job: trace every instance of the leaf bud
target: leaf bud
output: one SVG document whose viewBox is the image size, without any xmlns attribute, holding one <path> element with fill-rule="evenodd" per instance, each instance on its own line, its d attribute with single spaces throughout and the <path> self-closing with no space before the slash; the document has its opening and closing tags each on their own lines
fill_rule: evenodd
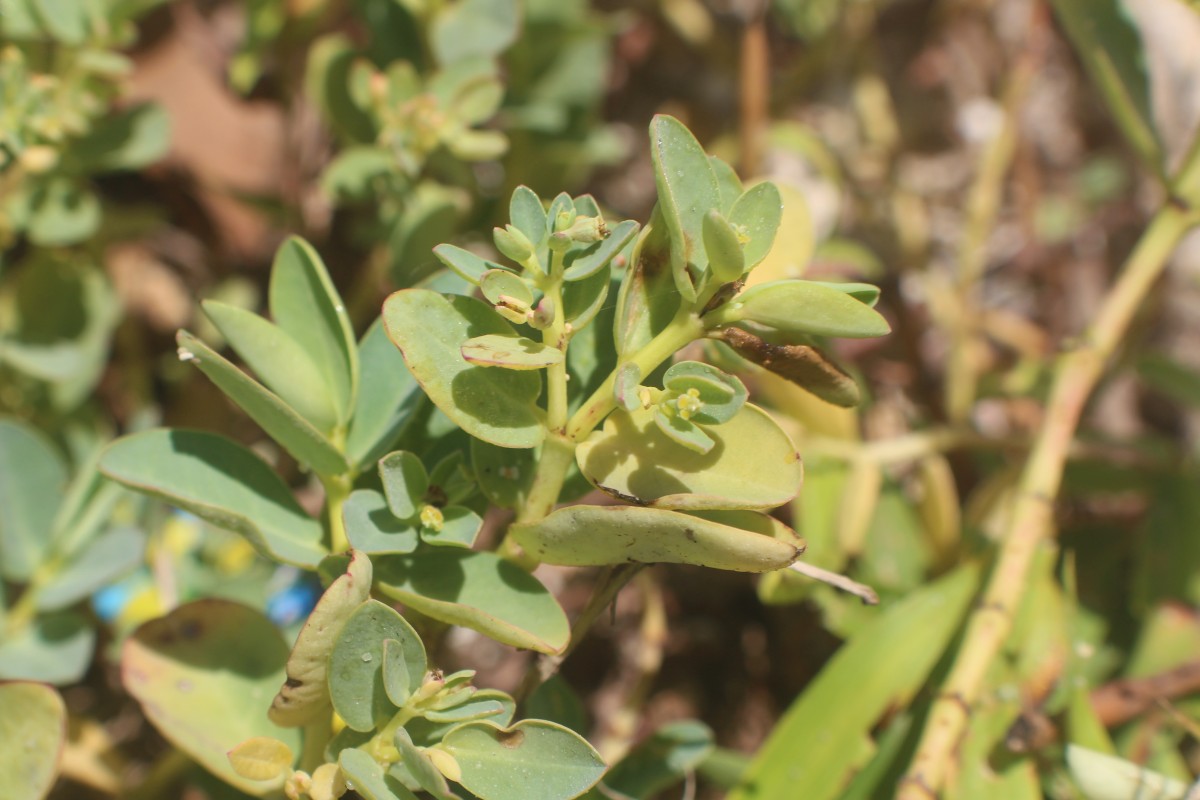
<svg viewBox="0 0 1200 800">
<path fill-rule="evenodd" d="M 493 239 L 498 250 L 516 263 L 522 264 L 534 254 L 535 248 L 524 233 L 510 223 L 503 228 L 495 227 L 493 233 Z"/>
</svg>

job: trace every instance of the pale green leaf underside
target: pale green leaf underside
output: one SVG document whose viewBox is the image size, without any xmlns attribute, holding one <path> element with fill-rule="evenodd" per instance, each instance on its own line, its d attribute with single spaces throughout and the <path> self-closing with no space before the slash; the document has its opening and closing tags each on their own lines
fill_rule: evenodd
<svg viewBox="0 0 1200 800">
<path fill-rule="evenodd" d="M 536 578 L 508 561 L 488 552 L 441 548 L 408 556 L 389 556 L 376 559 L 377 588 L 383 595 L 401 602 L 435 619 L 477 630 L 503 643 L 547 653 L 559 652 L 566 646 L 569 636 L 569 626 L 564 612 L 552 595 Z"/>
<path fill-rule="evenodd" d="M 494 334 L 490 334 L 469 339 L 461 348 L 462 357 L 472 363 L 482 366 L 499 367 L 512 370 L 535 370 L 562 363 L 564 356 L 561 350 L 524 337 Z"/>
<path fill-rule="evenodd" d="M 703 456 L 670 439 L 655 423 L 655 409 L 640 409 L 634 412 L 614 411 L 600 429 L 579 446 L 576 452 L 578 465 L 587 479 L 609 494 L 641 505 L 678 509 L 769 509 L 786 503 L 799 492 L 803 473 L 799 456 L 785 432 L 760 408 L 748 403 L 727 423 L 705 427 L 704 432 L 714 440 L 714 446 Z"/>
<path fill-rule="evenodd" d="M 322 595 L 300 631 L 286 663 L 286 680 L 277 693 L 268 712 L 270 719 L 277 724 L 290 727 L 303 725 L 326 713 L 331 705 L 327 677 L 329 654 L 345 622 L 358 607 L 369 598 L 372 582 L 372 563 L 363 553 L 352 553 L 346 572 L 332 582 Z"/>
<path fill-rule="evenodd" d="M 768 572 L 788 566 L 800 554 L 799 542 L 791 530 L 768 516 L 754 512 L 706 512 L 705 517 L 652 508 L 577 505 L 563 508 L 536 522 L 513 525 L 510 530 L 518 545 L 543 562 L 572 566 L 597 566 L 627 563 L 681 563 L 742 572 Z"/>
</svg>

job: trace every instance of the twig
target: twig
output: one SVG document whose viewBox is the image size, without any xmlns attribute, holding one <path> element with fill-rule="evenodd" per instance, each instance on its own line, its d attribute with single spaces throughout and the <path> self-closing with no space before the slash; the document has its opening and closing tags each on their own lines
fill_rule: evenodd
<svg viewBox="0 0 1200 800">
<path fill-rule="evenodd" d="M 1023 593 L 1033 556 L 1042 540 L 1052 535 L 1054 502 L 1060 487 L 1065 464 L 1085 403 L 1103 373 L 1106 364 L 1127 332 L 1132 318 L 1160 274 L 1181 236 L 1199 221 L 1196 213 L 1174 202 L 1158 212 L 1131 255 L 1119 279 L 1076 348 L 1062 355 L 1054 372 L 1053 385 L 1045 415 L 1022 474 L 1012 514 L 1001 538 L 1002 547 L 981 602 L 971 617 L 954 664 L 932 708 L 910 770 L 897 796 L 902 800 L 926 800 L 937 795 L 945 781 L 989 669 L 1012 628 L 1012 618 Z"/>
<path fill-rule="evenodd" d="M 876 605 L 880 602 L 878 595 L 871 587 L 853 580 L 843 575 L 800 561 L 792 563 L 789 568 L 797 573 L 828 584 L 858 597 L 867 605 Z"/>
</svg>

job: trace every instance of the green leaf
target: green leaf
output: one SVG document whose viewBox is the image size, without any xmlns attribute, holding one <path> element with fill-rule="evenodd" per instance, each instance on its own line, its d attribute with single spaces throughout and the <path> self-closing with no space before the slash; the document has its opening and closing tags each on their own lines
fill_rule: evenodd
<svg viewBox="0 0 1200 800">
<path fill-rule="evenodd" d="M 586 279 L 570 282 L 563 286 L 563 313 L 566 320 L 573 328 L 572 341 L 577 338 L 581 330 L 589 326 L 601 311 L 608 296 L 612 281 L 610 269 L 602 269 Z M 572 357 L 572 351 L 568 350 L 568 358 Z M 608 330 L 603 333 L 608 341 Z"/>
<path fill-rule="evenodd" d="M 679 361 L 667 369 L 663 376 L 664 388 L 683 393 L 695 388 L 703 407 L 693 411 L 690 419 L 705 425 L 723 424 L 733 418 L 743 407 L 749 393 L 740 379 L 708 364 L 695 361 Z"/>
<path fill-rule="evenodd" d="M 385 774 L 380 764 L 364 751 L 356 748 L 348 748 L 341 751 L 338 757 L 338 763 L 356 793 L 366 800 L 417 800 L 416 796 L 406 788 L 395 778 L 390 775 Z"/>
<path fill-rule="evenodd" d="M 343 455 L 322 433 L 277 395 L 271 392 L 187 331 L 181 330 L 176 336 L 181 358 L 194 364 L 268 434 L 298 460 L 323 475 L 339 475 L 348 471 L 349 467 Z"/>
<path fill-rule="evenodd" d="M 671 245 L 665 223 L 657 206 L 649 224 L 644 228 L 632 254 L 632 266 L 625 271 L 617 301 L 617 314 L 613 329 L 617 353 L 623 357 L 635 353 L 647 344 L 671 322 L 680 307 L 681 296 L 676 287 L 671 269 Z"/>
<path fill-rule="evenodd" d="M 374 462 L 390 449 L 422 403 L 423 395 L 398 350 L 388 337 L 381 320 L 377 320 L 364 336 L 359 346 L 361 376 L 356 406 L 344 449 L 355 467 L 360 469 Z"/>
<path fill-rule="evenodd" d="M 384 690 L 390 702 L 398 708 L 402 707 L 407 701 L 415 687 L 411 683 L 411 677 L 407 668 L 405 647 L 403 643 L 395 639 L 384 639 L 382 645 L 382 674 Z"/>
<path fill-rule="evenodd" d="M 397 729 L 392 743 L 400 753 L 403 765 L 413 777 L 423 790 L 434 796 L 438 800 L 457 800 L 457 796 L 450 791 L 445 778 L 426 754 L 415 746 L 408 732 L 402 727 Z"/>
<path fill-rule="evenodd" d="M 37 589 L 36 600 L 37 608 L 42 611 L 61 609 L 85 598 L 103 586 L 112 582 L 142 562 L 147 537 L 141 531 L 130 527 L 116 526 L 90 541 L 65 564 L 55 571 L 52 577 Z"/>
<path fill-rule="evenodd" d="M 334 399 L 319 368 L 302 346 L 282 329 L 254 313 L 238 307 L 215 301 L 204 301 L 202 305 L 206 314 L 235 351 L 258 376 L 262 383 L 310 422 L 323 434 L 328 434 L 337 424 L 337 410 L 334 405 Z"/>
<path fill-rule="evenodd" d="M 423 716 L 431 722 L 444 723 L 454 723 L 484 719 L 503 725 L 507 725 L 515 710 L 515 702 L 512 697 L 498 689 L 477 690 L 462 702 L 445 709 L 425 711 Z"/>
<path fill-rule="evenodd" d="M 449 506 L 441 509 L 443 520 L 440 530 L 435 530 L 426 526 L 420 529 L 421 540 L 427 544 L 442 547 L 472 548 L 483 525 L 483 519 L 477 514 L 464 506 Z"/>
<path fill-rule="evenodd" d="M 52 178 L 34 191 L 30 201 L 30 215 L 27 230 L 30 241 L 41 247 L 55 247 L 76 244 L 93 236 L 99 228 L 102 214 L 99 200 L 91 189 L 68 178 L 59 176 Z"/>
<path fill-rule="evenodd" d="M 779 189 L 772 182 L 763 182 L 752 187 L 738 198 L 728 215 L 730 224 L 741 228 L 748 239 L 743 249 L 746 271 L 760 264 L 771 251 L 782 219 L 783 201 Z"/>
<path fill-rule="evenodd" d="M 42 563 L 52 539 L 55 514 L 62 502 L 67 479 L 66 467 L 61 457 L 48 439 L 35 428 L 16 420 L 0 419 L 0 574 L 10 581 L 25 582 Z"/>
<path fill-rule="evenodd" d="M 329 686 L 334 709 L 350 728 L 362 732 L 369 732 L 386 722 L 398 710 L 388 696 L 384 682 L 384 641 L 389 639 L 399 642 L 410 688 L 420 686 L 424 678 L 427 663 L 423 644 L 413 628 L 397 611 L 375 600 L 367 600 L 356 609 L 342 627 L 329 658 Z"/>
<path fill-rule="evenodd" d="M 429 32 L 430 46 L 438 63 L 444 66 L 468 59 L 492 58 L 505 51 L 515 41 L 520 25 L 520 11 L 516 0 L 460 0 L 435 16 Z"/>
<path fill-rule="evenodd" d="M 228 600 L 208 599 L 190 603 L 145 624 L 124 642 L 121 659 L 122 681 L 127 691 L 139 702 L 146 717 L 171 742 L 220 779 L 246 793 L 261 797 L 274 787 L 240 777 L 227 759 L 227 752 L 246 739 L 261 736 L 279 739 L 295 753 L 300 752 L 301 736 L 300 730 L 281 728 L 268 720 L 262 709 L 283 679 L 288 650 L 279 632 L 262 613 Z"/>
<path fill-rule="evenodd" d="M 547 236 L 547 226 L 546 213 L 537 194 L 527 186 L 521 185 L 516 188 L 511 197 L 509 209 L 510 222 L 523 233 L 536 246 L 541 244 Z"/>
<path fill-rule="evenodd" d="M 455 757 L 462 769 L 461 784 L 483 800 L 566 800 L 582 794 L 599 780 L 605 769 L 603 759 L 582 737 L 566 728 L 550 722 L 527 720 L 506 729 L 486 722 L 466 723 L 450 731 L 440 746 Z"/>
<path fill-rule="evenodd" d="M 397 519 L 408 520 L 417 516 L 424 497 L 429 488 L 429 477 L 424 466 L 415 454 L 405 451 L 397 451 L 384 456 L 379 463 L 379 472 L 385 497 L 389 508 Z"/>
<path fill-rule="evenodd" d="M 437 260 L 433 253 L 435 246 L 458 233 L 460 218 L 469 199 L 462 190 L 444 186 L 431 179 L 421 183 L 406 196 L 402 214 L 392 230 L 388 243 L 391 264 L 390 273 L 397 288 L 412 286 L 437 269 Z"/>
<path fill-rule="evenodd" d="M 712 730 L 702 723 L 694 720 L 681 720 L 663 725 L 639 744 L 604 776 L 603 784 L 605 788 L 632 798 L 654 797 L 664 790 L 682 781 L 688 773 L 693 773 L 699 765 L 714 749 L 714 738 Z"/>
<path fill-rule="evenodd" d="M 978 586 L 979 565 L 967 564 L 882 611 L 840 649 L 778 723 L 765 745 L 760 749 L 741 785 L 730 794 L 729 800 L 766 800 L 781 797 L 803 797 L 807 800 L 829 800 L 838 796 L 862 762 L 863 741 L 886 711 L 908 704 L 926 681 L 960 623 Z"/>
<path fill-rule="evenodd" d="M 394 157 L 383 147 L 360 145 L 353 145 L 341 150 L 326 167 L 320 178 L 321 188 L 336 200 L 367 200 L 375 195 L 377 184 L 385 181 L 395 165 Z"/>
<path fill-rule="evenodd" d="M 654 420 L 659 432 L 663 434 L 672 441 L 700 455 L 704 455 L 710 452 L 715 445 L 715 441 L 702 429 L 692 422 L 675 415 L 667 415 L 660 409 L 655 409 Z"/>
<path fill-rule="evenodd" d="M 1114 118 L 1136 153 L 1152 172 L 1161 176 L 1163 165 L 1162 146 L 1155 130 L 1146 53 L 1142 38 L 1124 0 L 1052 0 L 1052 5 L 1086 69 L 1099 88 Z"/>
<path fill-rule="evenodd" d="M 412 553 L 419 543 L 419 534 L 415 514 L 402 519 L 397 517 L 389 506 L 384 496 L 373 490 L 355 490 L 343 505 L 343 518 L 348 540 L 354 549 L 372 555 Z"/>
<path fill-rule="evenodd" d="M 707 155 L 690 131 L 677 119 L 664 115 L 656 115 L 650 125 L 651 152 L 658 195 L 658 204 L 670 239 L 670 264 L 676 287 L 685 300 L 693 301 L 697 295 L 687 268 L 691 264 L 702 271 L 708 266 L 702 245 L 702 220 L 707 211 L 721 207 L 721 191 Z"/>
<path fill-rule="evenodd" d="M 569 282 L 582 280 L 591 276 L 609 266 L 613 260 L 633 239 L 639 227 L 635 221 L 627 220 L 619 223 L 610 230 L 606 238 L 583 249 L 574 249 L 569 252 L 565 261 L 564 279 Z"/>
<path fill-rule="evenodd" d="M 166 154 L 170 141 L 170 120 L 166 111 L 157 104 L 146 104 L 118 112 L 98 121 L 85 136 L 73 144 L 69 152 L 71 157 L 79 159 L 88 173 L 120 170 L 138 170 L 160 159 Z"/>
<path fill-rule="evenodd" d="M 513 335 L 489 334 L 472 338 L 465 342 L 460 349 L 463 358 L 471 363 L 483 366 L 498 367 L 510 370 L 536 370 L 562 363 L 564 356 L 561 350 L 527 338 Z"/>
<path fill-rule="evenodd" d="M 845 293 L 858 301 L 871 307 L 875 307 L 879 299 L 881 292 L 879 287 L 871 284 L 852 282 L 837 282 L 809 281 L 811 283 L 830 288 Z"/>
<path fill-rule="evenodd" d="M 480 489 L 492 504 L 503 508 L 516 509 L 521 505 L 532 484 L 535 470 L 535 451 L 531 449 L 502 448 L 473 438 L 470 443 L 472 468 Z"/>
<path fill-rule="evenodd" d="M 543 719 L 558 723 L 584 736 L 590 726 L 587 709 L 578 694 L 559 673 L 539 685 L 527 698 L 523 707 L 525 714 L 530 718 Z M 508 723 L 496 721 L 500 724 Z"/>
<path fill-rule="evenodd" d="M 525 306 L 531 306 L 534 299 L 532 292 L 523 279 L 506 270 L 498 270 L 490 270 L 483 275 L 480 281 L 480 288 L 484 298 L 494 305 L 500 305 L 503 295 Z"/>
<path fill-rule="evenodd" d="M 76 0 L 33 0 L 33 7 L 44 29 L 60 42 L 70 45 L 80 45 L 84 43 L 93 29 L 92 7 L 87 3 Z"/>
<path fill-rule="evenodd" d="M 728 214 L 736 201 L 743 193 L 744 189 L 741 181 L 733 167 L 725 161 L 714 155 L 709 155 L 708 159 L 718 183 L 720 189 L 721 203 L 719 209 L 722 214 Z"/>
<path fill-rule="evenodd" d="M 280 247 L 273 263 L 269 289 L 269 306 L 275 323 L 292 337 L 311 357 L 324 377 L 328 391 L 332 394 L 340 423 L 348 423 L 354 405 L 359 377 L 358 353 L 349 316 L 319 256 L 308 243 L 293 236 Z"/>
<path fill-rule="evenodd" d="M 724 284 L 738 280 L 746 270 L 745 259 L 737 232 L 728 220 L 718 210 L 712 209 L 703 216 L 703 239 L 706 253 L 708 257 L 710 269 L 717 280 Z"/>
<path fill-rule="evenodd" d="M 565 566 L 600 566 L 627 563 L 681 563 L 742 572 L 767 572 L 789 566 L 803 550 L 791 529 L 767 516 L 753 512 L 708 512 L 703 516 L 645 507 L 597 506 L 577 505 L 562 508 L 535 522 L 514 524 L 509 531 L 520 546 L 541 561 Z"/>
<path fill-rule="evenodd" d="M 865 338 L 885 335 L 890 332 L 890 327 L 884 318 L 870 307 L 844 292 L 813 282 L 797 280 L 784 280 L 759 285 L 747 289 L 705 319 L 720 325 L 746 321 L 776 329 L 783 333 L 852 338 Z"/>
<path fill-rule="evenodd" d="M 189 511 L 215 525 L 242 534 L 265 555 L 292 565 L 314 568 L 325 553 L 322 526 L 303 511 L 281 479 L 254 453 L 222 436 L 198 431 L 159 429 L 122 438 L 108 447 L 101 456 L 100 469 L 104 474 L 134 490 L 150 494 Z"/>
<path fill-rule="evenodd" d="M 95 638 L 95 631 L 82 616 L 69 611 L 37 616 L 29 625 L 8 634 L 0 643 L 0 680 L 31 680 L 58 685 L 65 685 L 79 682 L 91 661 Z"/>
<path fill-rule="evenodd" d="M 63 699 L 54 689 L 39 683 L 12 683 L 0 685 L 0 707 L 5 710 L 0 716 L 0 773 L 5 776 L 4 796 L 13 800 L 40 800 L 47 795 L 55 782 L 60 756 L 67 737 L 67 714 Z"/>
<path fill-rule="evenodd" d="M 411 372 L 437 407 L 470 435 L 501 446 L 523 448 L 536 446 L 543 438 L 545 430 L 536 400 L 541 390 L 541 377 L 536 372 L 491 369 L 471 364 L 462 357 L 461 348 L 472 337 L 490 334 L 513 334 L 512 328 L 483 303 L 464 296 L 445 297 L 435 292 L 410 288 L 393 294 L 384 302 L 383 317 L 389 335 L 402 352 Z"/>
<path fill-rule="evenodd" d="M 381 593 L 435 619 L 477 630 L 502 643 L 546 653 L 560 652 L 569 640 L 569 627 L 565 614 L 552 595 L 536 578 L 510 562 L 490 552 L 437 549 L 406 556 L 389 556 L 376 559 L 377 590 Z"/>
<path fill-rule="evenodd" d="M 346 621 L 370 596 L 373 574 L 371 560 L 361 553 L 352 552 L 344 573 L 335 579 L 324 592 L 301 629 L 286 663 L 286 678 L 273 700 L 268 713 L 269 718 L 278 725 L 292 727 L 308 724 L 327 714 L 331 706 L 328 681 L 329 655 Z"/>
<path fill-rule="evenodd" d="M 348 90 L 350 73 L 362 50 L 344 34 L 328 34 L 316 40 L 309 50 L 306 67 L 305 86 L 307 94 L 323 112 L 323 116 L 345 140 L 364 144 L 373 143 L 377 132 L 375 123 L 371 116 L 354 102 Z"/>
<path fill-rule="evenodd" d="M 485 274 L 492 270 L 505 270 L 501 265 L 487 260 L 465 249 L 450 244 L 441 244 L 433 249 L 434 254 L 444 265 L 470 283 L 478 285 Z"/>
<path fill-rule="evenodd" d="M 20 322 L 12 335 L 0 338 L 0 360 L 26 374 L 49 383 L 48 399 L 55 409 L 65 412 L 75 408 L 91 394 L 107 365 L 112 333 L 121 318 L 121 305 L 100 266 L 77 254 L 69 256 L 41 251 L 25 261 L 15 276 L 16 312 Z"/>
<path fill-rule="evenodd" d="M 609 494 L 645 506 L 679 509 L 768 509 L 784 504 L 798 494 L 802 478 L 802 464 L 790 439 L 765 411 L 749 403 L 728 422 L 705 430 L 716 442 L 708 454 L 700 455 L 671 441 L 655 424 L 656 409 L 642 409 L 631 413 L 620 410 L 611 413 L 601 429 L 580 444 L 575 454 L 581 471 L 593 484 Z"/>
<path fill-rule="evenodd" d="M 1068 745 L 1066 749 L 1066 759 L 1071 775 L 1087 800 L 1130 800 L 1143 797 L 1159 800 L 1183 800 L 1189 789 L 1185 783 L 1146 769 L 1126 760 L 1094 751 L 1075 745 Z"/>
</svg>

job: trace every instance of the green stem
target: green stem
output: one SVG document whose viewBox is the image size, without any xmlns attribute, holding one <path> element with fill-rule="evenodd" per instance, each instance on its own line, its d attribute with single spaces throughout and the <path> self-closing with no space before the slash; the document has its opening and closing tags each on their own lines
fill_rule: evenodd
<svg viewBox="0 0 1200 800">
<path fill-rule="evenodd" d="M 342 511 L 345 503 L 352 489 L 352 478 L 349 474 L 329 477 L 322 476 L 322 482 L 326 491 L 326 507 L 328 516 L 329 536 L 330 553 L 343 553 L 351 548 L 346 534 Z"/>
<path fill-rule="evenodd" d="M 637 352 L 628 360 L 637 365 L 642 376 L 646 376 L 683 347 L 704 336 L 706 324 L 689 308 L 684 306 L 668 326 Z M 616 406 L 614 387 L 617 371 L 615 369 L 600 387 L 586 400 L 571 418 L 566 427 L 566 436 L 571 440 L 577 442 L 587 436 Z"/>
</svg>

